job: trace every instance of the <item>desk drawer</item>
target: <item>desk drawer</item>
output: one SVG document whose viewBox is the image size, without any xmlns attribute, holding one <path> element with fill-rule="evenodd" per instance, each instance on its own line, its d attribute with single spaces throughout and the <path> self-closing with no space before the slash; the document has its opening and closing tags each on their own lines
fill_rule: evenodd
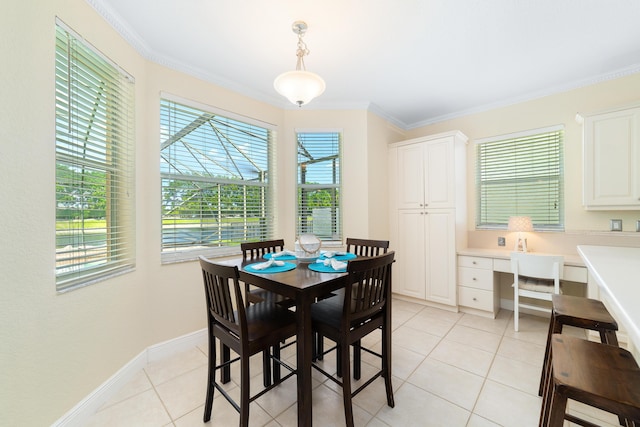
<svg viewBox="0 0 640 427">
<path fill-rule="evenodd" d="M 493 261 L 491 258 L 487 258 L 470 256 L 464 256 L 460 255 L 458 258 L 458 265 L 462 267 L 468 267 L 485 269 L 490 270 L 493 268 Z"/>
<path fill-rule="evenodd" d="M 493 291 L 493 271 L 484 269 L 464 267 L 458 267 L 458 285 L 485 290 Z"/>
<path fill-rule="evenodd" d="M 459 293 L 459 305 L 485 311 L 493 312 L 494 308 L 493 303 L 493 292 L 479 289 L 465 287 L 461 285 L 458 289 Z"/>
</svg>

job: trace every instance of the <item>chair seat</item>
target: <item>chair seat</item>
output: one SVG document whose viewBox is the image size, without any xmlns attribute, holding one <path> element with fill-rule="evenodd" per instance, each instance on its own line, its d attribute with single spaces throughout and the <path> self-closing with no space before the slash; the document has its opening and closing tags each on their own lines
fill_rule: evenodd
<svg viewBox="0 0 640 427">
<path fill-rule="evenodd" d="M 248 341 L 256 341 L 264 338 L 268 338 L 272 340 L 274 334 L 290 336 L 296 334 L 295 313 L 287 309 L 272 303 L 266 302 L 262 303 L 252 304 L 246 308 L 248 335 Z"/>
<path fill-rule="evenodd" d="M 530 277 L 523 276 L 519 276 L 518 284 L 520 289 L 532 291 L 537 292 L 554 293 L 554 280 L 539 279 Z"/>
<path fill-rule="evenodd" d="M 618 326 L 616 320 L 614 319 L 601 301 L 587 298 L 567 295 L 553 295 L 552 299 L 553 303 L 553 310 L 556 321 L 562 324 L 594 330 L 618 330 Z"/>
</svg>

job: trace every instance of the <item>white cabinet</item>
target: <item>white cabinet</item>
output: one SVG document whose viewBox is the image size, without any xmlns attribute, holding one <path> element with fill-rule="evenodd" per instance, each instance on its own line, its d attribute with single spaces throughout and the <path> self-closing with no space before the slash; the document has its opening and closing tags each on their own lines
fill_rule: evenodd
<svg viewBox="0 0 640 427">
<path fill-rule="evenodd" d="M 493 260 L 490 258 L 467 256 L 461 256 L 458 256 L 458 301 L 462 311 L 468 311 L 477 314 L 484 314 L 489 316 L 495 318 L 499 309 L 499 295 L 494 288 L 494 283 Z"/>
<path fill-rule="evenodd" d="M 450 208 L 455 206 L 454 165 L 453 157 L 454 149 L 451 138 L 440 138 L 428 143 L 407 145 L 398 147 L 398 164 L 402 166 L 398 170 L 398 209 L 421 208 Z"/>
<path fill-rule="evenodd" d="M 640 105 L 633 108 L 617 109 L 591 114 L 580 115 L 576 118 L 583 123 L 583 203 L 586 209 L 601 210 L 634 210 L 640 208 Z"/>
<path fill-rule="evenodd" d="M 466 136 L 459 132 L 449 132 L 393 144 L 389 149 L 390 215 L 391 247 L 396 250 L 396 262 L 394 266 L 393 291 L 398 294 L 438 304 L 457 308 L 456 267 L 456 249 L 466 247 L 466 193 L 465 188 L 466 166 Z"/>
</svg>

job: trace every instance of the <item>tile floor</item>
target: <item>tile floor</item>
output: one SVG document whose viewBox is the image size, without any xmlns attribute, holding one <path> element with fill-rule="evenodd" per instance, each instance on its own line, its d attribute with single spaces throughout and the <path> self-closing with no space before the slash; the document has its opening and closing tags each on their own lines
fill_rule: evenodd
<svg viewBox="0 0 640 427">
<path fill-rule="evenodd" d="M 511 426 L 524 427 L 537 425 L 541 401 L 537 394 L 539 376 L 548 324 L 547 320 L 534 316 L 521 316 L 520 333 L 513 332 L 512 312 L 502 310 L 495 320 L 467 314 L 450 312 L 394 299 L 393 314 L 393 384 L 396 404 L 394 409 L 387 406 L 383 381 L 379 378 L 354 399 L 355 426 L 463 426 L 472 427 Z M 201 426 L 238 426 L 238 414 L 219 393 L 215 393 L 212 420 L 206 424 L 202 422 L 207 371 L 207 348 L 204 344 L 169 359 L 149 365 L 98 411 L 90 421 L 89 426 L 173 426 L 178 427 Z M 251 404 L 250 426 L 296 426 L 296 382 L 292 377 Z M 313 408 L 313 426 L 344 426 L 341 392 L 337 385 L 314 371 Z M 617 417 L 570 402 L 572 411 L 603 426 L 617 426 Z M 252 362 L 252 395 L 262 387 L 261 360 L 259 354 Z M 236 398 L 239 393 L 239 372 L 235 364 L 228 390 Z M 376 358 L 363 352 L 363 378 L 375 368 Z M 380 334 L 373 334 L 362 343 L 379 350 Z M 336 362 L 332 353 L 325 358 L 324 368 L 331 371 Z M 295 364 L 294 345 L 283 353 L 289 363 Z M 582 332 L 568 330 L 574 335 Z"/>
</svg>

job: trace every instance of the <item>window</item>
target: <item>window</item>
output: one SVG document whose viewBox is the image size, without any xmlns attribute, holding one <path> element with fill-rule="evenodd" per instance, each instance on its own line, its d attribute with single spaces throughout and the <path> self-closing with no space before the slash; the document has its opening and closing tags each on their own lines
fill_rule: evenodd
<svg viewBox="0 0 640 427">
<path fill-rule="evenodd" d="M 64 291 L 132 269 L 135 265 L 134 166 L 134 83 L 133 79 L 58 21 L 56 27 L 56 283 L 57 291 Z"/>
<path fill-rule="evenodd" d="M 272 126 L 225 112 L 219 112 L 212 107 L 174 99 L 164 95 L 160 107 L 160 164 L 162 196 L 162 257 L 165 262 L 193 259 L 198 255 L 205 254 L 211 256 L 237 253 L 239 244 L 244 241 L 256 241 L 272 238 L 274 228 L 273 197 L 270 185 L 273 162 L 271 157 L 274 134 Z"/>
<path fill-rule="evenodd" d="M 342 232 L 340 210 L 340 153 L 341 137 L 339 132 L 304 132 L 297 133 L 298 161 L 298 199 L 297 234 L 312 233 L 324 241 L 342 241 Z"/>
<path fill-rule="evenodd" d="M 477 186 L 477 211 L 476 227 L 481 228 L 506 228 L 509 216 L 531 216 L 535 229 L 563 230 L 564 226 L 563 173 L 563 127 L 554 127 L 478 141 L 476 157 Z"/>
</svg>

